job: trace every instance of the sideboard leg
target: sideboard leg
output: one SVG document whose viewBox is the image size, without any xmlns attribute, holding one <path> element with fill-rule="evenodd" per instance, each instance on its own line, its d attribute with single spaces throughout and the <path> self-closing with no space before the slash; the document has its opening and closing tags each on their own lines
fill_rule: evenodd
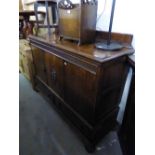
<svg viewBox="0 0 155 155">
<path fill-rule="evenodd" d="M 91 144 L 85 144 L 85 149 L 86 149 L 88 153 L 94 153 L 96 149 L 95 145 Z"/>
</svg>

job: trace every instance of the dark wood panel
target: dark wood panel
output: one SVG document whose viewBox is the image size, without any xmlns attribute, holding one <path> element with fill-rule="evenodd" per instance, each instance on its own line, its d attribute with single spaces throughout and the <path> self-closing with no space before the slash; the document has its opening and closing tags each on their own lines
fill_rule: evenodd
<svg viewBox="0 0 155 155">
<path fill-rule="evenodd" d="M 88 121 L 92 123 L 94 115 L 93 114 L 95 106 L 96 98 L 96 76 L 85 70 L 79 67 L 74 65 L 67 62 L 65 62 L 66 64 L 64 68 L 64 93 L 65 101 L 69 104 L 78 112 Z"/>
<path fill-rule="evenodd" d="M 31 46 L 33 54 L 33 58 L 35 66 L 35 72 L 36 76 L 40 77 L 46 84 L 47 82 L 47 78 L 45 64 L 45 52 L 39 49 L 34 47 L 35 46 Z"/>
<path fill-rule="evenodd" d="M 74 42 L 53 40 L 53 39 L 49 37 L 45 38 L 38 38 L 34 36 L 30 36 L 30 41 L 32 48 L 34 60 L 35 72 L 34 77 L 35 75 L 37 86 L 41 83 L 41 88 L 54 103 L 58 109 L 64 113 L 68 118 L 77 128 L 83 135 L 86 147 L 88 150 L 98 142 L 105 134 L 111 130 L 117 125 L 116 120 L 119 107 L 118 107 L 124 86 L 126 76 L 129 66 L 127 63 L 127 55 L 133 53 L 135 50 L 124 48 L 119 51 L 111 52 L 103 51 L 95 49 L 93 44 L 87 45 L 77 46 Z M 126 42 L 129 42 L 129 37 Z"/>
<path fill-rule="evenodd" d="M 96 123 L 101 119 L 109 112 L 113 110 L 114 108 L 118 108 L 117 107 L 120 102 L 121 96 L 122 96 L 122 92 L 124 87 L 125 81 L 127 74 L 128 70 L 128 66 L 124 63 L 126 63 L 126 58 L 124 57 L 120 57 L 120 58 L 106 63 L 102 66 L 101 71 L 100 79 L 99 81 L 98 94 L 96 108 Z"/>
<path fill-rule="evenodd" d="M 47 52 L 45 52 L 45 64 L 47 72 L 47 76 L 48 84 L 54 91 L 62 97 L 63 97 L 63 81 L 64 77 L 63 72 L 64 74 L 63 69 L 63 60 Z"/>
<path fill-rule="evenodd" d="M 54 47 L 52 47 L 47 44 L 40 41 L 33 40 L 30 42 L 32 42 L 31 44 L 36 47 L 45 51 L 46 52 L 48 52 L 62 59 L 67 61 L 80 67 L 94 74 L 95 74 L 97 68 L 100 63 L 96 62 L 93 61 L 85 57 L 85 58 L 78 55 L 78 53 L 75 54 L 77 55 L 74 55 L 68 51 L 65 50 L 67 49 L 61 49 Z"/>
</svg>

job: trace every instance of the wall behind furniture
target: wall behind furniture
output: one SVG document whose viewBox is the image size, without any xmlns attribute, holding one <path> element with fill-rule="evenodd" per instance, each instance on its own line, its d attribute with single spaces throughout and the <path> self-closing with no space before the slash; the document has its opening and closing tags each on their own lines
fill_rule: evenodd
<svg viewBox="0 0 155 155">
<path fill-rule="evenodd" d="M 135 34 L 135 26 L 134 22 L 135 22 L 133 17 L 135 16 L 135 11 L 133 11 L 134 5 L 134 0 L 116 0 L 115 10 L 114 14 L 113 23 L 112 31 L 115 32 L 124 33 Z M 98 0 L 98 15 L 96 29 L 99 30 L 108 31 L 109 25 L 110 14 L 111 12 L 112 0 Z M 133 42 L 132 44 L 135 48 L 135 39 L 133 39 Z"/>
<path fill-rule="evenodd" d="M 134 0 L 116 0 L 115 10 L 114 15 L 112 31 L 114 32 L 123 33 L 135 34 L 135 29 L 134 31 L 135 26 L 134 22 L 134 18 L 132 18 L 136 15 L 134 15 L 135 11 L 133 11 L 134 5 L 135 4 Z M 98 0 L 98 17 L 96 21 L 97 22 L 96 29 L 99 30 L 108 31 L 110 15 L 111 12 L 112 0 Z M 33 4 L 31 5 L 23 5 L 24 10 L 33 10 Z M 31 2 L 33 2 L 36 0 L 22 0 L 23 2 L 23 4 Z M 72 0 L 73 3 L 77 3 L 81 1 L 79 0 Z M 133 38 L 133 42 L 132 43 L 133 47 L 135 47 L 135 38 Z M 45 8 L 39 8 L 40 11 L 45 11 Z"/>
</svg>

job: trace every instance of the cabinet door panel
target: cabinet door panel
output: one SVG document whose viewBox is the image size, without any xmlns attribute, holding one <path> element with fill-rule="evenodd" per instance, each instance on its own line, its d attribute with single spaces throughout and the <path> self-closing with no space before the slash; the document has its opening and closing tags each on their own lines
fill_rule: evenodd
<svg viewBox="0 0 155 155">
<path fill-rule="evenodd" d="M 128 66 L 126 65 L 124 65 L 126 60 L 123 58 L 121 58 L 103 65 L 100 82 L 100 89 L 98 97 L 98 100 L 96 108 L 96 120 L 98 121 L 114 109 L 116 109 L 118 106 L 121 100 L 123 88 L 124 88 L 125 81 L 128 71 Z"/>
<path fill-rule="evenodd" d="M 36 74 L 43 82 L 47 83 L 46 71 L 45 66 L 45 52 L 37 48 L 33 47 L 32 46 L 33 57 L 35 66 L 35 70 Z"/>
<path fill-rule="evenodd" d="M 60 96 L 63 97 L 63 60 L 47 52 L 46 53 L 45 58 L 46 62 L 46 66 L 47 74 L 48 85 Z"/>
<path fill-rule="evenodd" d="M 64 63 L 64 94 L 65 100 L 68 104 L 88 121 L 91 122 L 93 121 L 94 114 L 95 96 L 95 87 L 96 75 L 93 74 L 75 65 L 65 62 Z"/>
</svg>

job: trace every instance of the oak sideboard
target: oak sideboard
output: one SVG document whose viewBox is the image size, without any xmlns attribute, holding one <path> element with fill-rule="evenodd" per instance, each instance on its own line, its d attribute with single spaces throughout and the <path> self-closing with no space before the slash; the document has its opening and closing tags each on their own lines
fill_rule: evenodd
<svg viewBox="0 0 155 155">
<path fill-rule="evenodd" d="M 34 72 L 33 75 L 34 80 L 33 85 L 34 89 L 44 93 L 50 100 L 50 102 L 62 115 L 70 123 L 80 136 L 88 152 L 94 151 L 96 145 L 103 136 L 111 130 L 114 129 L 117 124 L 116 118 L 118 113 L 120 101 L 126 77 L 129 67 L 126 62 L 127 62 L 127 56 L 135 51 L 131 48 L 124 47 L 121 51 L 103 51 L 95 48 L 94 44 L 90 44 L 78 46 L 76 42 L 65 40 L 61 40 L 55 39 L 48 37 L 39 37 L 31 35 L 29 38 L 33 57 Z"/>
</svg>

